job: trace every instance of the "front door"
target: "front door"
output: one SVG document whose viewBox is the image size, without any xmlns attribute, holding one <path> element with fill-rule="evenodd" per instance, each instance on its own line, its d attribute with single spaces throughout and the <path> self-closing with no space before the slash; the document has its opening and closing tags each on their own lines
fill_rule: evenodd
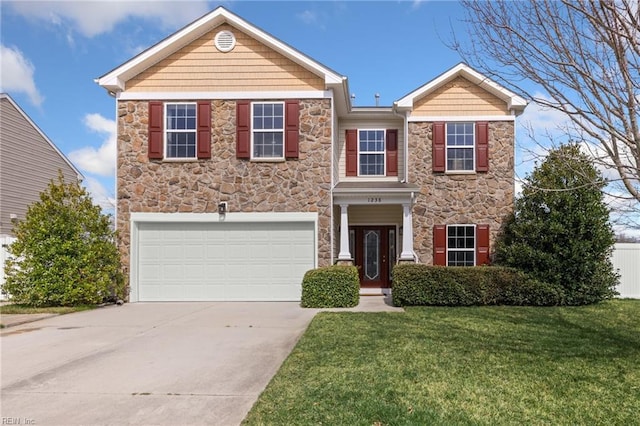
<svg viewBox="0 0 640 426">
<path fill-rule="evenodd" d="M 361 287 L 369 287 L 384 288 L 391 287 L 391 271 L 396 259 L 396 226 L 354 226 L 350 228 L 350 249 L 359 271 Z"/>
</svg>

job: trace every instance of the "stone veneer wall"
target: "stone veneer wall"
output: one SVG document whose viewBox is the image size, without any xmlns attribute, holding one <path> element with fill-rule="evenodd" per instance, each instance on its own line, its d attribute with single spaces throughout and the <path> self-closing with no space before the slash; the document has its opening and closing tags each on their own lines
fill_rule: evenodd
<svg viewBox="0 0 640 426">
<path fill-rule="evenodd" d="M 299 158 L 282 162 L 254 162 L 244 159 L 237 159 L 235 154 L 236 134 L 236 102 L 231 100 L 215 100 L 211 101 L 212 133 L 212 159 L 183 162 L 150 160 L 147 155 L 148 133 L 148 101 L 118 101 L 118 190 L 117 197 L 119 245 L 123 266 L 128 274 L 130 237 L 130 212 L 164 212 L 216 213 L 218 202 L 227 201 L 230 215 L 236 212 L 318 212 L 318 265 L 330 265 L 330 238 L 331 132 L 331 99 L 300 100 L 300 129 Z"/>
<path fill-rule="evenodd" d="M 496 238 L 505 219 L 513 210 L 514 198 L 514 121 L 489 122 L 489 169 L 488 173 L 456 174 L 432 173 L 432 122 L 409 122 L 409 182 L 419 185 L 421 189 L 413 209 L 414 249 L 420 263 L 433 264 L 433 226 L 453 224 L 488 224 L 490 228 L 490 250 L 493 251 Z"/>
</svg>

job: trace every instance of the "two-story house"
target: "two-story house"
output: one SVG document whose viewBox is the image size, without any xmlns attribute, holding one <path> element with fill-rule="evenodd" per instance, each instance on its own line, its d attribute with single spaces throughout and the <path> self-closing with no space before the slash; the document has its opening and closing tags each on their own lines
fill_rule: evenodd
<svg viewBox="0 0 640 426">
<path fill-rule="evenodd" d="M 390 287 L 392 265 L 402 261 L 454 265 L 477 265 L 489 262 L 490 249 L 505 217 L 512 211 L 514 191 L 514 122 L 527 102 L 462 63 L 386 107 L 353 107 L 346 78 L 223 8 L 218 8 L 96 80 L 116 99 L 118 131 L 117 224 L 122 259 L 130 277 L 130 301 L 217 300 L 300 300 L 302 274 L 315 267 L 339 263 L 353 263 L 360 268 L 362 291 L 381 292 Z"/>
</svg>

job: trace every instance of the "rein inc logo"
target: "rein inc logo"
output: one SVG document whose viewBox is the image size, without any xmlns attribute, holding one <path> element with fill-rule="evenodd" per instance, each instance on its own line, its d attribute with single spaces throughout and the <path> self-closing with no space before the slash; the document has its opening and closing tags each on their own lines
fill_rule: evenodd
<svg viewBox="0 0 640 426">
<path fill-rule="evenodd" d="M 1 425 L 36 425 L 36 421 L 34 419 L 17 417 L 2 417 L 1 420 Z"/>
</svg>

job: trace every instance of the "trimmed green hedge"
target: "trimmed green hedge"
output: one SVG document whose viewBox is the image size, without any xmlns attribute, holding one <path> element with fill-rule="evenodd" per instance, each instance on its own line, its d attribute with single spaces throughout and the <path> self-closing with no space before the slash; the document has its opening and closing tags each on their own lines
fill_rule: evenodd
<svg viewBox="0 0 640 426">
<path fill-rule="evenodd" d="M 560 305 L 564 303 L 564 294 L 563 290 L 549 284 L 535 280 L 519 270 L 511 268 L 487 266 L 473 267 L 448 267 L 419 264 L 398 264 L 393 269 L 393 303 L 397 306 L 425 305 L 446 306 L 495 305 L 514 305 L 547 306 Z"/>
<path fill-rule="evenodd" d="M 360 286 L 357 268 L 353 266 L 341 266 L 335 265 L 311 270 L 306 273 L 303 279 L 302 286 L 302 291 L 301 306 L 311 308 L 344 307 L 353 307 L 359 304 L 359 290 Z"/>
</svg>

